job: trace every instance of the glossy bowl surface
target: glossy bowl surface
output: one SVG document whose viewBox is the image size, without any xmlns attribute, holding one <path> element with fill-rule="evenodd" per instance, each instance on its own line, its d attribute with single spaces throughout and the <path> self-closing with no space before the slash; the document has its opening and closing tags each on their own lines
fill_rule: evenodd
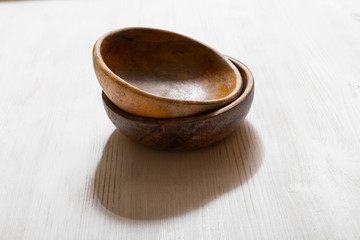
<svg viewBox="0 0 360 240">
<path fill-rule="evenodd" d="M 190 117 L 162 119 L 150 118 L 134 115 L 120 109 L 110 101 L 108 97 L 103 93 L 102 95 L 104 106 L 108 116 L 113 123 L 120 131 L 120 132 L 134 141 L 154 148 L 180 151 L 191 150 L 207 146 L 224 138 L 236 129 L 239 123 L 245 118 L 251 107 L 254 95 L 254 79 L 250 70 L 241 62 L 233 58 L 228 57 L 234 64 L 240 72 L 244 81 L 244 86 L 240 95 L 236 100 L 225 106 L 215 111 Z"/>
<path fill-rule="evenodd" d="M 217 109 L 231 102 L 239 96 L 243 82 L 240 74 L 236 68 L 230 61 L 213 49 L 195 40 L 179 34 L 163 30 L 144 28 L 126 28 L 103 35 L 95 44 L 93 50 L 93 60 L 95 72 L 102 89 L 110 100 L 118 107 L 132 114 L 148 117 L 159 118 L 173 118 L 189 116 Z"/>
</svg>

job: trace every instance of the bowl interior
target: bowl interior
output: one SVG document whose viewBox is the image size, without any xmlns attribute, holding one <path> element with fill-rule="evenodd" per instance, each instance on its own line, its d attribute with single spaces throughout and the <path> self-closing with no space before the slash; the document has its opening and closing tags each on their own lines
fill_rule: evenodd
<svg viewBox="0 0 360 240">
<path fill-rule="evenodd" d="M 104 102 L 111 111 L 119 115 L 132 121 L 143 122 L 157 124 L 165 124 L 163 125 L 172 124 L 178 124 L 191 122 L 200 121 L 214 117 L 222 114 L 234 108 L 246 100 L 249 96 L 253 94 L 254 86 L 254 79 L 252 74 L 248 67 L 239 61 L 231 57 L 227 57 L 237 68 L 241 74 L 243 81 L 243 86 L 239 97 L 229 104 L 217 110 L 206 113 L 200 114 L 194 116 L 178 118 L 165 118 L 159 119 L 155 118 L 151 118 L 135 115 L 122 110 L 112 103 L 104 93 L 102 93 L 102 97 Z"/>
<path fill-rule="evenodd" d="M 165 31 L 153 29 L 131 28 L 112 33 L 106 36 L 102 41 L 100 52 L 104 62 L 113 73 L 136 88 L 142 91 L 153 95 L 167 98 L 180 100 L 201 101 L 215 100 L 224 98 L 239 90 L 239 84 L 241 84 L 241 77 L 234 65 L 221 55 L 214 50 L 196 41 L 181 35 Z"/>
</svg>

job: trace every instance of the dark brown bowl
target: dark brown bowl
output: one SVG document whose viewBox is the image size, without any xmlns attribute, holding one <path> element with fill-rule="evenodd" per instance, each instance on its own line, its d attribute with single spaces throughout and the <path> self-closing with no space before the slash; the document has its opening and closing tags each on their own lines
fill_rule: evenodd
<svg viewBox="0 0 360 240">
<path fill-rule="evenodd" d="M 102 95 L 105 109 L 110 119 L 120 132 L 134 141 L 144 145 L 159 149 L 163 149 L 181 151 L 191 150 L 201 148 L 221 140 L 234 131 L 238 125 L 238 123 L 244 119 L 249 111 L 253 100 L 254 92 L 254 79 L 250 70 L 242 63 L 233 58 L 227 57 L 237 68 L 240 72 L 243 80 L 243 89 L 241 95 L 235 100 L 229 104 L 215 111 L 190 117 L 176 118 L 166 118 L 161 119 L 144 117 L 131 114 L 120 109 L 110 101 L 104 93 Z"/>
</svg>

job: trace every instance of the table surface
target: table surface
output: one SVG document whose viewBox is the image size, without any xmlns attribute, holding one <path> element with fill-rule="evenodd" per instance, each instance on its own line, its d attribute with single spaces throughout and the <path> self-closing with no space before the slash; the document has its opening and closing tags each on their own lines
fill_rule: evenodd
<svg viewBox="0 0 360 240">
<path fill-rule="evenodd" d="M 169 1 L 163 0 L 137 1 L 33 1 L 0 1 L 0 235 L 2 239 L 360 239 L 360 2 L 356 0 L 307 0 Z M 152 150 L 133 143 L 120 134 L 108 119 L 102 106 L 101 91 L 92 68 L 92 46 L 98 37 L 111 30 L 130 26 L 142 26 L 166 29 L 190 36 L 244 62 L 254 72 L 256 89 L 253 106 L 247 118 L 232 135 L 220 143 L 198 151 L 179 153 Z"/>
</svg>

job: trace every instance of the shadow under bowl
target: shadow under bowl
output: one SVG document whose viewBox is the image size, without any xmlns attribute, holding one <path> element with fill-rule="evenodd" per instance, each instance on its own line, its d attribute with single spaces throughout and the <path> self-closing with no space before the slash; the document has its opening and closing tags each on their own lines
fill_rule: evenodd
<svg viewBox="0 0 360 240">
<path fill-rule="evenodd" d="M 204 147 L 219 141 L 226 137 L 235 130 L 238 125 L 247 115 L 251 107 L 254 95 L 254 79 L 250 70 L 242 62 L 230 57 L 226 57 L 238 68 L 243 80 L 243 88 L 240 96 L 229 104 L 215 111 L 210 112 L 189 117 L 177 118 L 148 118 L 132 114 L 122 110 L 112 103 L 106 95 L 102 93 L 104 105 L 107 115 L 120 132 L 134 141 L 153 148 L 180 151 L 192 150 Z"/>
</svg>

